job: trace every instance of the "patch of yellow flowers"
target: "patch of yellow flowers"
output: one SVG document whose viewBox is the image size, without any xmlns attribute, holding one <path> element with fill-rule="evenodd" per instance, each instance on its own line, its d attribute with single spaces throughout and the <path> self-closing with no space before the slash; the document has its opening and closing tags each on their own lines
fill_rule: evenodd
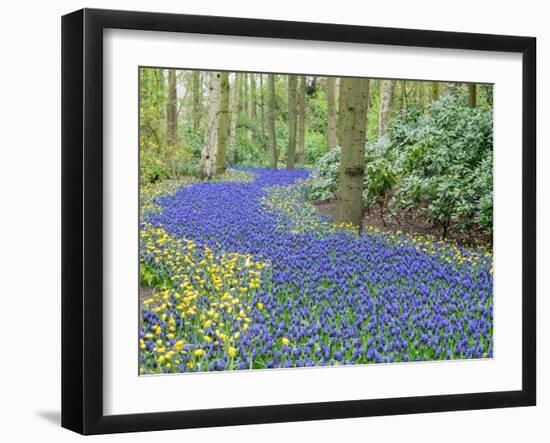
<svg viewBox="0 0 550 443">
<path fill-rule="evenodd" d="M 255 290 L 260 287 L 262 275 L 269 267 L 269 263 L 255 260 L 250 254 L 224 253 L 217 255 L 207 246 L 200 247 L 192 240 L 178 240 L 169 235 L 164 229 L 143 223 L 140 234 L 141 240 L 141 272 L 156 272 L 162 284 L 154 288 L 152 297 L 143 301 L 140 330 L 140 367 L 142 373 L 180 372 L 183 364 L 187 369 L 207 370 L 208 350 L 214 350 L 216 355 L 225 355 L 232 359 L 238 355 L 238 341 L 242 334 L 248 330 L 252 309 L 263 309 L 263 304 L 253 302 Z"/>
<path fill-rule="evenodd" d="M 395 234 L 391 233 L 386 233 L 388 240 L 400 246 L 411 245 L 421 252 L 426 254 L 435 255 L 441 260 L 449 264 L 462 265 L 478 266 L 483 262 L 491 260 L 491 274 L 492 272 L 492 251 L 486 247 L 480 246 L 476 248 L 460 247 L 455 242 L 438 239 L 430 235 L 424 235 L 413 233 L 404 233 L 396 230 Z M 374 227 L 368 227 L 369 232 L 383 232 Z"/>
</svg>

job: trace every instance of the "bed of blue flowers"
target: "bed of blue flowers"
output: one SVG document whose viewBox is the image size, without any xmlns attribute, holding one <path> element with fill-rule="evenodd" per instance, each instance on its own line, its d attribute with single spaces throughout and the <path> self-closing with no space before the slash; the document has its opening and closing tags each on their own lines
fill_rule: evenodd
<svg viewBox="0 0 550 443">
<path fill-rule="evenodd" d="M 187 183 L 181 187 L 171 187 L 170 192 L 153 194 L 142 217 L 140 243 L 142 283 L 153 287 L 152 296 L 142 302 L 139 344 L 141 374 L 160 373 L 360 364 L 492 357 L 493 294 L 492 253 L 484 248 L 467 248 L 425 237 L 399 233 L 385 233 L 369 227 L 360 235 L 345 226 L 335 226 L 303 198 L 303 181 L 309 176 L 306 171 L 251 170 L 240 173 L 250 179 L 229 183 Z"/>
</svg>

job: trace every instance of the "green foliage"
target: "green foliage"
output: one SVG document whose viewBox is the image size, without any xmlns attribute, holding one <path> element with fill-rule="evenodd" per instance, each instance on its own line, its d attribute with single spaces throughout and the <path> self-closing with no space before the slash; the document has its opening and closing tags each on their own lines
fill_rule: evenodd
<svg viewBox="0 0 550 443">
<path fill-rule="evenodd" d="M 165 285 L 169 285 L 171 282 L 167 279 L 165 274 L 161 268 L 155 267 L 150 264 L 143 261 L 140 262 L 140 286 L 153 288 L 158 287 Z"/>
<path fill-rule="evenodd" d="M 189 126 L 185 126 L 179 133 L 179 139 L 181 140 L 181 144 L 188 153 L 193 162 L 199 162 L 201 155 L 201 151 L 204 140 L 204 128 L 200 128 L 199 130 L 195 131 Z"/>
<path fill-rule="evenodd" d="M 157 183 L 169 177 L 169 168 L 160 160 L 156 154 L 157 150 L 153 147 L 147 145 L 143 145 L 140 154 L 140 180 L 145 183 Z"/>
<path fill-rule="evenodd" d="M 493 163 L 492 112 L 486 108 L 468 108 L 462 95 L 450 93 L 431 105 L 426 112 L 416 105 L 400 112 L 390 125 L 387 136 L 367 144 L 365 151 L 366 168 L 364 187 L 364 201 L 367 208 L 375 206 L 386 207 L 392 212 L 414 210 L 423 212 L 435 224 L 440 227 L 444 237 L 450 228 L 459 231 L 478 229 L 489 235 L 492 231 L 492 167 Z M 320 158 L 305 188 L 306 197 L 313 200 L 329 200 L 335 198 L 337 189 L 339 161 L 339 149 Z"/>
<path fill-rule="evenodd" d="M 237 145 L 235 150 L 228 152 L 228 160 L 230 164 L 242 167 L 266 167 L 268 162 L 267 159 L 266 140 L 263 134 L 257 132 L 257 127 L 251 130 L 252 137 L 248 138 L 248 130 L 242 130 L 237 132 Z"/>
<path fill-rule="evenodd" d="M 483 229 L 487 233 L 492 232 L 492 157 L 493 153 L 492 122 L 492 112 L 483 109 L 467 107 L 463 96 L 455 96 L 452 92 L 441 99 L 433 103 L 425 115 L 416 110 L 404 112 L 389 128 L 389 136 L 399 175 L 408 179 L 398 182 L 391 204 L 394 210 L 415 208 L 424 210 L 432 221 L 441 227 L 444 236 L 452 225 L 459 231 L 475 228 Z"/>
<path fill-rule="evenodd" d="M 398 181 L 398 173 L 395 168 L 394 162 L 386 154 L 388 147 L 386 144 L 386 139 L 382 139 L 380 142 L 367 145 L 366 154 L 366 165 L 363 196 L 366 207 L 372 207 L 376 205 L 382 207 L 386 206 L 388 197 L 391 191 Z"/>
<path fill-rule="evenodd" d="M 318 200 L 325 201 L 334 199 L 336 196 L 338 181 L 340 157 L 340 148 L 337 147 L 320 158 L 316 164 L 311 177 L 304 185 L 304 189 L 305 197 L 310 200 Z"/>
<path fill-rule="evenodd" d="M 327 152 L 327 138 L 326 133 L 319 132 L 307 130 L 305 134 L 305 160 L 306 164 L 312 165 L 319 161 Z"/>
</svg>

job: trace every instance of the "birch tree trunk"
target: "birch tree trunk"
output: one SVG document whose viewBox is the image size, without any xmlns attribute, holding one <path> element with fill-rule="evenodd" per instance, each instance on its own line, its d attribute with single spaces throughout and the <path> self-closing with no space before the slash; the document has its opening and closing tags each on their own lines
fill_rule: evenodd
<svg viewBox="0 0 550 443">
<path fill-rule="evenodd" d="M 336 147 L 337 143 L 336 126 L 336 114 L 335 91 L 335 85 L 336 79 L 333 77 L 327 77 L 327 106 L 328 110 L 327 127 L 327 141 L 328 151 L 332 151 Z"/>
<path fill-rule="evenodd" d="M 297 105 L 296 97 L 297 91 L 297 77 L 294 75 L 288 75 L 288 126 L 289 136 L 287 150 L 287 169 L 292 169 L 294 168 L 296 152 L 296 131 L 297 115 L 296 111 Z"/>
<path fill-rule="evenodd" d="M 208 111 L 204 142 L 201 153 L 201 160 L 199 166 L 199 174 L 202 179 L 207 179 L 213 176 L 213 168 L 215 162 L 217 143 L 218 121 L 218 115 L 220 110 L 221 72 L 210 72 L 209 77 L 209 86 Z"/>
<path fill-rule="evenodd" d="M 199 130 L 200 126 L 201 116 L 201 106 L 202 102 L 201 85 L 201 75 L 200 71 L 192 71 L 192 110 L 193 129 L 195 132 Z"/>
<path fill-rule="evenodd" d="M 239 101 L 240 79 L 240 74 L 235 72 L 235 76 L 231 93 L 231 111 L 230 134 L 230 141 L 229 145 L 231 151 L 235 151 L 237 143 L 237 128 L 239 108 Z"/>
<path fill-rule="evenodd" d="M 229 130 L 229 76 L 228 72 L 221 72 L 220 91 L 220 101 L 218 117 L 217 145 L 216 158 L 216 174 L 224 174 L 227 168 L 226 157 L 226 152 Z"/>
<path fill-rule="evenodd" d="M 380 87 L 380 109 L 379 113 L 378 136 L 381 137 L 386 133 L 390 115 L 391 105 L 393 94 L 394 82 L 391 80 L 381 80 Z"/>
<path fill-rule="evenodd" d="M 297 119 L 297 163 L 299 166 L 303 166 L 305 162 L 305 100 L 306 76 L 300 76 L 298 86 L 297 111 L 298 114 Z"/>
<path fill-rule="evenodd" d="M 476 106 L 477 98 L 477 88 L 475 83 L 468 83 L 468 105 L 473 108 L 477 107 Z"/>
<path fill-rule="evenodd" d="M 267 122 L 266 120 L 268 143 L 268 151 L 271 169 L 277 169 L 277 150 L 275 134 L 275 76 L 272 74 L 268 74 L 267 79 Z"/>
<path fill-rule="evenodd" d="M 369 93 L 369 79 L 357 78 L 342 78 L 340 88 L 340 93 L 343 97 L 342 103 L 343 107 L 340 111 L 340 116 L 342 120 L 341 155 L 338 186 L 338 193 L 336 221 L 338 225 L 344 224 L 352 224 L 360 232 L 362 231 L 363 213 L 364 209 L 363 198 L 363 181 L 365 168 L 364 149 L 366 134 L 366 123 Z"/>
</svg>

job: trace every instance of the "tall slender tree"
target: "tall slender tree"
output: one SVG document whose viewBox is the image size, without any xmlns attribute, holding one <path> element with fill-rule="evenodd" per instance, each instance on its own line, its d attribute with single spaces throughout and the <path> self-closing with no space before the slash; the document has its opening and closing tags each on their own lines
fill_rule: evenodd
<svg viewBox="0 0 550 443">
<path fill-rule="evenodd" d="M 230 150 L 234 152 L 236 148 L 237 142 L 237 128 L 239 109 L 239 102 L 240 80 L 240 74 L 235 72 L 234 76 L 233 85 L 231 91 L 231 110 L 230 133 L 230 140 L 229 144 Z"/>
<path fill-rule="evenodd" d="M 336 124 L 336 108 L 335 95 L 336 77 L 327 77 L 326 85 L 327 105 L 327 141 L 328 151 L 332 150 L 336 147 L 337 143 Z"/>
<path fill-rule="evenodd" d="M 275 129 L 275 74 L 267 74 L 267 111 L 266 120 L 268 144 L 268 151 L 271 169 L 277 169 L 277 165 L 278 157 L 276 140 Z"/>
<path fill-rule="evenodd" d="M 220 104 L 221 82 L 221 73 L 212 71 L 209 75 L 209 86 L 208 109 L 207 121 L 204 141 L 201 153 L 201 160 L 199 166 L 199 173 L 202 179 L 206 179 L 212 177 L 216 160 L 217 139 Z"/>
<path fill-rule="evenodd" d="M 425 108 L 430 99 L 429 95 L 430 94 L 426 92 L 427 90 L 427 86 L 430 86 L 430 83 L 420 81 L 419 84 L 418 88 L 420 92 L 419 93 L 418 99 L 420 100 L 420 106 L 422 106 L 422 108 Z"/>
<path fill-rule="evenodd" d="M 298 80 L 297 115 L 297 163 L 299 166 L 303 166 L 305 162 L 305 114 L 306 76 L 300 76 Z"/>
<path fill-rule="evenodd" d="M 220 82 L 220 107 L 218 115 L 217 147 L 216 156 L 216 174 L 224 174 L 227 168 L 226 157 L 226 150 L 228 141 L 229 129 L 229 76 L 228 72 L 222 72 Z"/>
<path fill-rule="evenodd" d="M 250 120 L 255 121 L 257 114 L 257 109 L 256 84 L 256 74 L 251 73 L 249 74 L 250 80 Z"/>
<path fill-rule="evenodd" d="M 176 72 L 173 68 L 168 71 L 168 96 L 166 113 L 167 115 L 167 144 L 170 151 L 173 151 L 177 143 L 177 95 L 176 76 Z"/>
<path fill-rule="evenodd" d="M 249 120 L 247 134 L 249 140 L 253 140 L 255 135 L 254 131 L 257 113 L 256 110 L 256 91 L 255 74 L 249 72 L 248 76 L 249 84 L 249 92 L 247 98 L 249 102 L 248 107 L 248 118 Z"/>
<path fill-rule="evenodd" d="M 369 80 L 362 78 L 343 78 L 340 85 L 340 93 L 343 97 L 342 103 L 343 107 L 340 111 L 340 118 L 342 118 L 341 156 L 339 173 L 336 221 L 338 225 L 345 224 L 352 224 L 360 232 L 362 231 L 363 213 L 364 209 L 363 198 L 363 183 L 365 167 L 364 148 L 366 137 L 366 133 L 369 92 Z"/>
<path fill-rule="evenodd" d="M 297 76 L 293 75 L 288 75 L 288 127 L 289 135 L 287 149 L 287 169 L 293 169 L 295 164 L 296 148 L 296 137 L 297 133 L 296 129 L 297 117 Z"/>
<path fill-rule="evenodd" d="M 477 107 L 476 106 L 477 98 L 477 87 L 475 83 L 468 83 L 468 105 L 473 108 Z"/>
<path fill-rule="evenodd" d="M 192 77 L 191 81 L 192 85 L 192 109 L 193 127 L 193 131 L 198 131 L 200 127 L 201 117 L 202 94 L 201 81 L 201 72 L 197 70 L 192 72 Z"/>
<path fill-rule="evenodd" d="M 400 82 L 401 84 L 401 107 L 405 109 L 407 108 L 407 98 L 408 100 L 407 93 L 407 84 L 406 80 L 404 80 Z"/>
<path fill-rule="evenodd" d="M 339 78 L 337 83 L 338 97 L 338 122 L 337 135 L 338 145 L 342 147 L 343 127 L 343 114 L 342 110 L 344 109 L 344 96 L 342 93 L 342 82 L 343 78 Z"/>
<path fill-rule="evenodd" d="M 265 107 L 265 101 L 266 103 L 265 97 L 263 77 L 265 77 L 261 74 L 259 74 L 259 107 L 260 111 L 261 131 L 261 138 L 265 148 L 266 125 L 265 114 L 266 116 Z"/>
<path fill-rule="evenodd" d="M 248 115 L 249 109 L 249 95 L 248 78 L 249 74 L 243 72 L 242 77 L 242 82 L 241 80 L 242 88 L 242 97 L 241 104 L 242 102 L 243 112 L 247 115 Z"/>
<path fill-rule="evenodd" d="M 159 101 L 159 111 L 160 109 L 159 115 L 160 119 L 165 117 L 165 106 L 164 104 L 166 99 L 165 82 L 165 69 L 158 69 L 160 70 L 155 70 L 156 74 L 157 82 L 157 89 L 158 95 L 161 99 Z"/>
<path fill-rule="evenodd" d="M 385 135 L 388 126 L 390 114 L 393 95 L 394 83 L 392 80 L 381 80 L 380 85 L 380 107 L 379 111 L 378 132 L 379 137 Z"/>
<path fill-rule="evenodd" d="M 440 94 L 440 90 L 438 82 L 432 82 L 431 85 L 431 97 L 432 101 L 438 100 Z"/>
</svg>

